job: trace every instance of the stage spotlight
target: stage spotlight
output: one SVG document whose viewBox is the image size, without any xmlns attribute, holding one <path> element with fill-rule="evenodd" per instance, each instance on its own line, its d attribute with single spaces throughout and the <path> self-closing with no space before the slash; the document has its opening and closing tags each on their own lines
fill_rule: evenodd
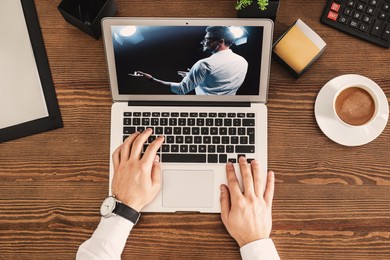
<svg viewBox="0 0 390 260">
<path fill-rule="evenodd" d="M 120 35 L 124 37 L 129 37 L 133 35 L 137 32 L 137 30 L 136 26 L 127 26 L 123 28 L 120 31 Z"/>
</svg>

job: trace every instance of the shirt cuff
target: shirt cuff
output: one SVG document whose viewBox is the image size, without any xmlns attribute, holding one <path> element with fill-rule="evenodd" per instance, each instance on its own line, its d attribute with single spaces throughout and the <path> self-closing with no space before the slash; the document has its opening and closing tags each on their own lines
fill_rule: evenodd
<svg viewBox="0 0 390 260">
<path fill-rule="evenodd" d="M 240 248 L 240 250 L 241 256 L 243 260 L 280 260 L 280 258 L 278 254 L 272 239 L 260 239 L 247 244 Z"/>
<path fill-rule="evenodd" d="M 116 259 L 120 260 L 120 257 L 124 248 L 126 244 L 127 239 L 134 224 L 128 220 L 119 216 L 111 216 L 113 217 L 106 218 L 102 217 L 100 222 L 98 226 L 89 240 L 85 241 L 79 248 L 76 259 L 100 259 L 98 260 L 104 259 L 111 260 Z"/>
</svg>

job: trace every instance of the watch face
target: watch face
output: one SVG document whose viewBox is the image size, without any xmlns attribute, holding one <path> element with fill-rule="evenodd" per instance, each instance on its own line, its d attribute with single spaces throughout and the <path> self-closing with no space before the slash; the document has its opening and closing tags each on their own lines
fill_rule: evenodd
<svg viewBox="0 0 390 260">
<path fill-rule="evenodd" d="M 100 212 L 103 217 L 106 217 L 110 215 L 113 211 L 116 205 L 116 199 L 114 197 L 110 196 L 111 197 L 107 197 L 103 202 L 100 209 Z"/>
</svg>

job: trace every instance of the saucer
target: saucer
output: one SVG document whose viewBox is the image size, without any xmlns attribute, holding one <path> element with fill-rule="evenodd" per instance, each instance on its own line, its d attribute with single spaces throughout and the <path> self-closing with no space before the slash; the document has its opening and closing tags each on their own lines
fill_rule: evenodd
<svg viewBox="0 0 390 260">
<path fill-rule="evenodd" d="M 333 141 L 342 145 L 349 146 L 359 146 L 369 143 L 380 135 L 386 126 L 389 115 L 389 108 L 386 96 L 380 87 L 373 81 L 363 76 L 354 74 L 347 74 L 335 78 L 326 83 L 319 92 L 315 104 L 315 115 L 317 123 L 324 134 Z M 339 120 L 335 114 L 333 108 L 333 100 L 338 90 L 348 84 L 360 84 L 365 85 L 371 89 L 378 97 L 378 112 L 376 118 L 372 119 L 369 123 L 361 126 L 353 127 L 346 125 Z"/>
</svg>

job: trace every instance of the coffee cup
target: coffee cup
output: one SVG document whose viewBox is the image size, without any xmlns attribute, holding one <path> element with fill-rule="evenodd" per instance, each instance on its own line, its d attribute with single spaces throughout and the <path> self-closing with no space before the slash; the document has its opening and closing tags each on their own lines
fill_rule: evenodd
<svg viewBox="0 0 390 260">
<path fill-rule="evenodd" d="M 358 127 L 365 126 L 369 124 L 375 119 L 378 113 L 378 98 L 375 92 L 369 87 L 363 84 L 357 83 L 352 83 L 346 85 L 342 87 L 337 91 L 333 101 L 333 110 L 336 117 L 340 122 L 350 127 Z"/>
</svg>

